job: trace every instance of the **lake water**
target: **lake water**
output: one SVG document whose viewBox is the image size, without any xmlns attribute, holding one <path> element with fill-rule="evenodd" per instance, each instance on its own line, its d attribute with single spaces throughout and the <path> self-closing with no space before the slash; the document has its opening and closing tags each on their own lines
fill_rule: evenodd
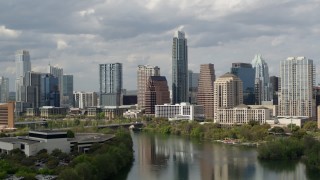
<svg viewBox="0 0 320 180">
<path fill-rule="evenodd" d="M 209 142 L 203 142 L 182 137 L 174 136 L 167 136 L 144 133 L 132 133 L 132 137 L 134 145 L 134 151 L 135 160 L 133 166 L 114 179 L 143 180 L 221 180 L 233 179 L 256 180 L 262 179 L 271 180 L 293 180 L 316 179 L 320 179 L 320 173 L 307 171 L 305 166 L 302 162 L 261 161 L 257 159 L 257 153 L 256 148 L 231 145 Z"/>
</svg>

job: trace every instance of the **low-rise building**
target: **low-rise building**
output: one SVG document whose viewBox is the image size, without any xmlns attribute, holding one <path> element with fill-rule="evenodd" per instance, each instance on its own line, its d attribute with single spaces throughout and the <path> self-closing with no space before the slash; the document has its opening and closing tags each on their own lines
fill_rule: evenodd
<svg viewBox="0 0 320 180">
<path fill-rule="evenodd" d="M 98 107 L 90 107 L 86 108 L 87 110 L 87 116 L 90 117 L 97 117 L 102 111 L 102 109 Z"/>
<path fill-rule="evenodd" d="M 276 120 L 275 119 L 275 124 L 278 124 L 276 125 L 286 127 L 290 124 L 295 124 L 297 126 L 302 127 L 304 123 L 310 120 L 311 119 L 307 116 L 278 116 Z"/>
<path fill-rule="evenodd" d="M 251 121 L 256 121 L 260 123 L 258 124 L 265 124 L 267 119 L 268 121 L 271 117 L 270 116 L 270 109 L 264 107 L 252 108 L 246 105 L 242 104 L 232 108 L 218 108 L 216 112 L 217 114 L 217 118 L 216 116 L 215 122 L 220 124 L 223 125 L 236 125 L 245 124 Z"/>
<path fill-rule="evenodd" d="M 123 117 L 131 119 L 131 118 L 135 118 L 136 119 L 142 116 L 143 114 L 143 110 L 139 109 L 140 110 L 134 109 L 130 109 L 128 110 L 123 113 Z"/>
<path fill-rule="evenodd" d="M 44 106 L 39 108 L 40 114 L 41 117 L 45 117 L 47 118 L 53 115 L 66 115 L 67 113 L 67 108 L 63 107 L 58 107 L 48 106 Z"/>
<path fill-rule="evenodd" d="M 14 128 L 14 102 L 8 102 L 10 103 L 6 103 L 0 104 L 0 129 L 13 128 Z"/>
<path fill-rule="evenodd" d="M 171 104 L 157 105 L 155 107 L 155 117 L 166 118 L 167 118 L 170 120 L 204 120 L 204 113 L 203 106 L 199 105 L 191 105 L 190 103 L 182 102 L 183 103 L 172 105 Z"/>
<path fill-rule="evenodd" d="M 137 106 L 129 105 L 124 105 L 122 106 L 104 106 L 103 111 L 104 113 L 105 111 L 105 119 L 107 120 L 111 120 L 116 118 L 121 117 L 125 114 L 124 113 L 130 109 L 135 109 L 136 107 Z"/>
</svg>

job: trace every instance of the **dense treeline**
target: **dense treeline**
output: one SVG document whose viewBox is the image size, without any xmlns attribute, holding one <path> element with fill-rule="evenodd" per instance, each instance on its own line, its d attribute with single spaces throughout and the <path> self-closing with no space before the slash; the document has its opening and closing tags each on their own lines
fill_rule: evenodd
<svg viewBox="0 0 320 180">
<path fill-rule="evenodd" d="M 78 156 L 71 161 L 70 167 L 62 171 L 59 175 L 59 179 L 65 180 L 74 179 L 84 179 L 82 180 L 91 179 L 107 179 L 115 175 L 122 169 L 132 164 L 133 158 L 133 151 L 132 147 L 133 145 L 131 137 L 129 133 L 122 130 L 116 132 L 116 137 L 110 142 L 103 144 L 97 144 L 93 145 L 88 154 L 83 154 Z"/>
<path fill-rule="evenodd" d="M 218 140 L 222 139 L 227 138 L 239 139 L 243 141 L 261 141 L 272 137 L 268 133 L 268 129 L 270 129 L 270 125 L 259 125 L 255 122 L 251 122 L 248 124 L 244 124 L 240 126 L 234 126 L 227 128 L 221 128 L 220 124 L 210 123 L 204 124 L 202 125 L 197 122 L 190 122 L 186 121 L 178 122 L 170 122 L 166 120 L 162 119 L 155 119 L 152 121 L 148 122 L 144 130 L 148 132 L 155 132 L 165 134 L 170 134 L 187 136 L 197 138 L 203 139 Z"/>
<path fill-rule="evenodd" d="M 299 139 L 295 137 L 285 138 L 280 138 L 273 141 L 268 142 L 258 147 L 258 158 L 262 159 L 271 160 L 292 160 L 301 158 L 305 163 L 309 169 L 313 169 L 320 170 L 320 142 L 316 140 L 310 135 L 306 135 L 302 137 L 304 138 Z"/>
</svg>

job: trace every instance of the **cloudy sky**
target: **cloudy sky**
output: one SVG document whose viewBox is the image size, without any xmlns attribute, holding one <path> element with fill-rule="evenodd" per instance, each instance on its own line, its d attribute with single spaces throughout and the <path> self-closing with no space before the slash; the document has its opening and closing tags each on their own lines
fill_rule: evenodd
<svg viewBox="0 0 320 180">
<path fill-rule="evenodd" d="M 209 63 L 214 63 L 217 77 L 230 70 L 231 62 L 245 62 L 250 63 L 256 53 L 261 53 L 269 66 L 270 75 L 279 75 L 279 61 L 285 59 L 289 56 L 305 56 L 314 60 L 318 67 L 320 52 L 320 0 L 223 0 L 92 0 L 88 1 L 70 0 L 7 0 L 0 2 L 0 75 L 10 78 L 11 90 L 14 90 L 14 79 L 15 73 L 14 52 L 19 49 L 25 49 L 30 52 L 33 71 L 45 72 L 49 63 L 62 67 L 65 73 L 74 75 L 75 90 L 98 91 L 98 64 L 119 62 L 123 64 L 124 89 L 136 89 L 136 73 L 137 65 L 142 64 L 157 65 L 161 68 L 161 72 L 171 83 L 171 50 L 173 33 L 177 30 L 185 31 L 188 39 L 189 53 L 189 69 L 198 72 L 200 64 Z"/>
</svg>

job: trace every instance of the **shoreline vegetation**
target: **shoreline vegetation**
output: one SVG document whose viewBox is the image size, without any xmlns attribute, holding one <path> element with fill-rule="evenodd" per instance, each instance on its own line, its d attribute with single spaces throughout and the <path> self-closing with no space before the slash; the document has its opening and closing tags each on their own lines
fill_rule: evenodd
<svg viewBox="0 0 320 180">
<path fill-rule="evenodd" d="M 228 127 L 221 127 L 221 125 L 213 123 L 207 123 L 201 124 L 197 122 L 190 122 L 186 121 L 178 122 L 170 122 L 164 119 L 155 118 L 147 123 L 143 130 L 145 132 L 157 133 L 169 135 L 178 135 L 192 138 L 196 138 L 200 140 L 220 142 L 228 144 L 251 145 L 257 146 L 258 156 L 259 160 L 302 160 L 306 165 L 309 170 L 320 170 L 320 141 L 315 138 L 320 136 L 319 135 L 316 122 L 312 121 L 305 123 L 302 128 L 291 124 L 284 128 L 278 127 L 271 128 L 270 125 L 266 124 L 260 125 L 255 122 L 250 122 L 246 124 Z"/>
<path fill-rule="evenodd" d="M 70 153 L 64 153 L 57 149 L 50 153 L 49 153 L 44 149 L 40 151 L 34 156 L 26 157 L 24 153 L 19 149 L 14 149 L 8 155 L 4 154 L 0 154 L 0 179 L 4 179 L 10 177 L 23 177 L 23 179 L 36 179 L 36 175 L 53 176 L 50 178 L 55 178 L 63 180 L 66 179 L 101 179 L 110 178 L 120 172 L 121 170 L 131 166 L 134 160 L 133 151 L 133 142 L 130 133 L 126 130 L 121 128 L 116 130 L 107 129 L 87 128 L 79 127 L 67 131 L 72 136 L 73 132 L 91 132 L 96 133 L 115 134 L 114 138 L 102 144 L 93 144 L 88 153 L 80 153 L 73 151 Z"/>
</svg>

